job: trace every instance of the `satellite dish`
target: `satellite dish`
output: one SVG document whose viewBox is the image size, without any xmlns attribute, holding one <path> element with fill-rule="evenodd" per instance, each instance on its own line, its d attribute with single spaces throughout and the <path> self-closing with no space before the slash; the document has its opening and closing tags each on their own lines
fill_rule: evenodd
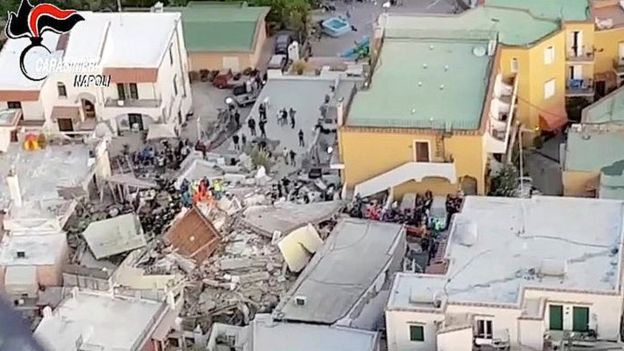
<svg viewBox="0 0 624 351">
<path fill-rule="evenodd" d="M 473 54 L 478 57 L 484 57 L 487 52 L 486 48 L 485 48 L 481 46 L 478 46 L 473 48 Z"/>
</svg>

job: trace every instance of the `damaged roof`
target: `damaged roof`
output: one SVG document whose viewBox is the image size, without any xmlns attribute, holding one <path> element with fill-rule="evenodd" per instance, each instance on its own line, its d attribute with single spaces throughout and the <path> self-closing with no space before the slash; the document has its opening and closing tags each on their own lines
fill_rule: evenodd
<svg viewBox="0 0 624 351">
<path fill-rule="evenodd" d="M 297 204 L 288 202 L 277 204 L 273 206 L 257 206 L 248 208 L 244 213 L 243 220 L 246 224 L 263 235 L 270 236 L 276 231 L 286 234 L 310 223 L 320 222 L 328 219 L 339 211 L 344 204 L 342 201 L 332 201 L 328 202 L 321 202 L 306 204 Z"/>
<path fill-rule="evenodd" d="M 381 273 L 387 268 L 394 257 L 398 254 L 402 256 L 404 247 L 399 247 L 399 242 L 404 239 L 404 228 L 397 224 L 349 218 L 340 220 L 321 249 L 313 258 L 297 280 L 293 287 L 276 308 L 274 312 L 275 318 L 281 320 L 329 324 L 333 324 L 345 317 L 358 303 L 366 291 L 370 288 Z M 305 297 L 304 305 L 297 305 L 295 297 Z"/>
<path fill-rule="evenodd" d="M 213 253 L 220 241 L 221 235 L 212 223 L 196 206 L 185 213 L 183 217 L 177 220 L 165 235 L 165 241 L 175 247 L 179 253 L 194 259 L 198 262 L 202 261 Z"/>
<path fill-rule="evenodd" d="M 98 259 L 115 255 L 145 246 L 146 242 L 141 225 L 138 218 L 134 213 L 130 213 L 116 217 L 91 223 L 82 234 L 94 256 Z"/>
</svg>

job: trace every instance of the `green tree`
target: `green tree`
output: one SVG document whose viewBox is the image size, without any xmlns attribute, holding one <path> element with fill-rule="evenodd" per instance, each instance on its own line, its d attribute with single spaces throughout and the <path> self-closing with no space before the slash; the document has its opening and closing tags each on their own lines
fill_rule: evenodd
<svg viewBox="0 0 624 351">
<path fill-rule="evenodd" d="M 513 165 L 505 165 L 497 174 L 492 177 L 491 182 L 491 189 L 489 194 L 490 196 L 509 197 L 515 197 L 517 188 L 519 184 L 518 177 L 518 173 Z"/>
</svg>

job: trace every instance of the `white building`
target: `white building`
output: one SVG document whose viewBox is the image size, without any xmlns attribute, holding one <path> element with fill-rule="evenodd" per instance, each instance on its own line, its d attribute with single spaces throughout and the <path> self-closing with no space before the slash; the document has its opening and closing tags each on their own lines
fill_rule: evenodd
<svg viewBox="0 0 624 351">
<path fill-rule="evenodd" d="M 66 298 L 53 312 L 48 306 L 43 310 L 43 318 L 34 333 L 34 337 L 48 351 L 109 350 L 129 351 L 142 350 L 163 351 L 166 345 L 166 336 L 174 326 L 177 315 L 173 298 L 169 298 L 167 302 L 163 302 L 133 297 L 127 297 L 92 291 L 80 291 L 75 287 L 70 298 Z"/>
<path fill-rule="evenodd" d="M 135 127 L 139 129 L 148 129 L 150 124 L 168 124 L 176 128 L 191 113 L 192 103 L 187 64 L 187 56 L 179 13 L 103 13 L 79 12 L 86 19 L 80 22 L 68 33 L 60 35 L 49 31 L 43 34 L 43 43 L 53 54 L 47 54 L 42 50 L 29 52 L 25 61 L 28 72 L 44 77 L 46 68 L 51 66 L 52 59 L 67 64 L 91 64 L 82 66 L 80 73 L 76 68 L 52 71 L 43 81 L 31 81 L 20 72 L 19 58 L 22 51 L 30 42 L 26 39 L 8 40 L 0 53 L 0 108 L 21 108 L 23 115 L 17 127 L 41 129 L 52 132 L 96 131 L 101 134 L 112 134 Z M 101 77 L 108 86 L 94 86 Z M 3 130 L 1 138 L 7 138 L 9 133 Z M 89 79 L 100 75 L 86 86 Z"/>
<path fill-rule="evenodd" d="M 380 351 L 380 338 L 378 332 L 369 331 L 344 327 L 298 323 L 274 322 L 269 314 L 257 314 L 249 326 L 241 327 L 217 323 L 213 323 L 206 351 L 232 350 L 243 351 L 285 351 L 289 350 L 298 351 Z"/>
<path fill-rule="evenodd" d="M 622 311 L 621 262 L 624 201 L 552 197 L 534 197 L 530 199 L 483 197 L 467 197 L 461 212 L 455 218 L 447 242 L 445 258 L 448 262 L 447 275 L 398 274 L 395 278 L 386 310 L 388 349 L 392 351 L 453 351 L 472 350 L 473 344 L 507 344 L 518 349 L 543 350 L 546 339 L 557 345 L 567 330 L 577 336 L 596 334 L 599 340 L 619 340 Z"/>
</svg>

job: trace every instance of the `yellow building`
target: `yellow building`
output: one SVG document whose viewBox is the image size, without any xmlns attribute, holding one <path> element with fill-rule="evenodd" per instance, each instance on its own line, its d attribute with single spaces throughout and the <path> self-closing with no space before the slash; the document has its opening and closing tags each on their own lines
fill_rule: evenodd
<svg viewBox="0 0 624 351">
<path fill-rule="evenodd" d="M 500 73 L 501 52 L 497 47 L 494 32 L 464 33 L 449 31 L 434 33 L 426 31 L 406 31 L 401 28 L 386 28 L 372 79 L 364 89 L 355 94 L 339 127 L 339 147 L 344 168 L 343 182 L 359 196 L 367 196 L 388 190 L 397 199 L 405 193 L 424 193 L 427 189 L 438 195 L 453 193 L 460 189 L 467 193 L 482 194 L 486 193 L 488 169 L 488 154 L 504 155 L 507 151 L 513 117 L 517 87 L 513 79 L 505 78 Z"/>
</svg>

